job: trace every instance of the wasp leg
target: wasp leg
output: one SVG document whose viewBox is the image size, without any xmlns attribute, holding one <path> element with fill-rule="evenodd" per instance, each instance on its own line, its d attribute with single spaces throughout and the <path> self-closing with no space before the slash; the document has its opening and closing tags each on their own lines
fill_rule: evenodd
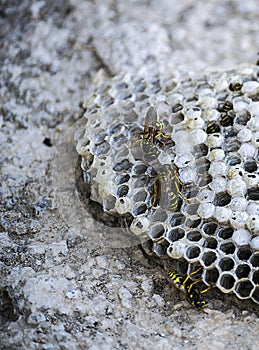
<svg viewBox="0 0 259 350">
<path fill-rule="evenodd" d="M 201 291 L 200 290 L 200 294 L 202 294 L 206 293 L 213 288 L 213 286 L 209 286 L 209 287 Z"/>
<path fill-rule="evenodd" d="M 199 268 L 196 270 L 187 275 L 187 276 L 183 282 L 183 286 L 185 286 L 185 285 L 190 278 L 190 277 L 203 269 L 201 266 L 200 268 Z M 195 280 L 193 283 L 196 282 Z"/>
</svg>

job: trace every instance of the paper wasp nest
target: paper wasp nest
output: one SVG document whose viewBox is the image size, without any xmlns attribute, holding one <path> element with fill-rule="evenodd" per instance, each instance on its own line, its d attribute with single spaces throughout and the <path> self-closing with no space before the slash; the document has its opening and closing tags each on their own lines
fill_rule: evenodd
<svg viewBox="0 0 259 350">
<path fill-rule="evenodd" d="M 189 263 L 196 263 L 203 266 L 203 279 L 206 284 L 213 284 L 226 293 L 234 292 L 240 299 L 250 299 L 259 304 L 259 173 L 258 169 L 259 121 L 259 66 L 250 66 L 226 72 L 213 73 L 199 77 L 181 73 L 166 77 L 153 76 L 148 78 L 136 78 L 126 74 L 109 79 L 99 79 L 93 96 L 85 102 L 85 126 L 80 132 L 76 149 L 82 158 L 82 168 L 91 186 L 91 198 L 95 201 L 101 203 L 105 211 L 113 215 L 131 216 L 130 230 L 141 238 L 149 238 L 153 241 L 152 250 L 158 256 L 168 256 L 174 259 L 184 259 Z"/>
</svg>

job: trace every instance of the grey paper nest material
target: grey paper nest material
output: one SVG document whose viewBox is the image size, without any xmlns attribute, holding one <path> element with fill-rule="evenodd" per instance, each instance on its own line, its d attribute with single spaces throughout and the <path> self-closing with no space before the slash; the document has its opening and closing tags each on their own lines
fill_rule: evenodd
<svg viewBox="0 0 259 350">
<path fill-rule="evenodd" d="M 216 285 L 224 294 L 233 292 L 241 299 L 250 299 L 259 304 L 259 175 L 258 171 L 259 119 L 259 66 L 249 66 L 226 72 L 219 72 L 201 76 L 196 76 L 189 73 L 177 73 L 170 76 L 152 76 L 143 78 L 122 74 L 111 79 L 105 79 L 102 75 L 96 82 L 96 88 L 92 97 L 85 102 L 85 125 L 80 131 L 78 139 L 77 150 L 82 158 L 82 168 L 91 184 L 91 198 L 102 205 L 104 210 L 113 215 L 127 216 L 131 218 L 130 230 L 142 239 L 150 239 L 152 243 L 152 250 L 159 257 L 167 256 L 173 259 L 184 259 L 190 264 L 199 264 L 204 267 L 202 276 L 204 283 Z M 158 122 L 153 124 L 155 132 L 152 139 L 152 131 L 143 132 L 144 126 L 148 127 L 147 122 L 151 110 Z"/>
</svg>

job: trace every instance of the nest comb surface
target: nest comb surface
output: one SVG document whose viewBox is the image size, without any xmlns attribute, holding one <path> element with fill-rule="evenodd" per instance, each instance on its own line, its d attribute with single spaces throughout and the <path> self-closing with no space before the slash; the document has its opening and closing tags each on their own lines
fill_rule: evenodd
<svg viewBox="0 0 259 350">
<path fill-rule="evenodd" d="M 77 151 L 82 158 L 81 167 L 91 185 L 91 198 L 102 205 L 105 212 L 115 215 L 130 215 L 131 219 L 130 231 L 144 240 L 149 238 L 152 242 L 152 250 L 159 257 L 166 256 L 173 259 L 184 259 L 190 264 L 199 264 L 203 266 L 202 280 L 207 284 L 215 284 L 224 294 L 233 292 L 241 299 L 250 299 L 259 304 L 259 157 L 258 153 L 259 137 L 259 66 L 250 66 L 225 72 L 219 72 L 198 76 L 186 73 L 178 73 L 163 77 L 154 75 L 143 78 L 122 74 L 111 79 L 97 79 L 94 94 L 85 101 L 85 123 L 78 134 Z M 150 107 L 154 107 L 155 119 L 155 137 L 151 138 L 148 132 L 144 136 L 144 132 Z"/>
</svg>

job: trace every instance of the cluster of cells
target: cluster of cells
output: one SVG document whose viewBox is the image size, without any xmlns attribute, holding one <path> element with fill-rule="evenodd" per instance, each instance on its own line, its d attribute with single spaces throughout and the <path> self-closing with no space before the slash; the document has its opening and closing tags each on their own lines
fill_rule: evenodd
<svg viewBox="0 0 259 350">
<path fill-rule="evenodd" d="M 104 211 L 112 215 L 128 218 L 130 231 L 143 241 L 147 240 L 151 241 L 152 252 L 162 258 L 183 259 L 189 264 L 203 267 L 202 278 L 204 284 L 216 286 L 224 293 L 235 293 L 239 299 L 251 299 L 259 304 L 259 93 L 259 66 L 251 66 L 221 73 L 212 73 L 200 77 L 185 73 L 176 73 L 172 76 L 162 77 L 154 76 L 142 78 L 131 77 L 127 73 L 110 79 L 100 78 L 93 94 L 85 103 L 85 125 L 78 134 L 77 150 L 82 159 L 81 166 L 86 180 L 91 186 L 91 198 L 102 205 Z M 153 116 L 149 118 L 150 108 L 153 108 Z"/>
</svg>

